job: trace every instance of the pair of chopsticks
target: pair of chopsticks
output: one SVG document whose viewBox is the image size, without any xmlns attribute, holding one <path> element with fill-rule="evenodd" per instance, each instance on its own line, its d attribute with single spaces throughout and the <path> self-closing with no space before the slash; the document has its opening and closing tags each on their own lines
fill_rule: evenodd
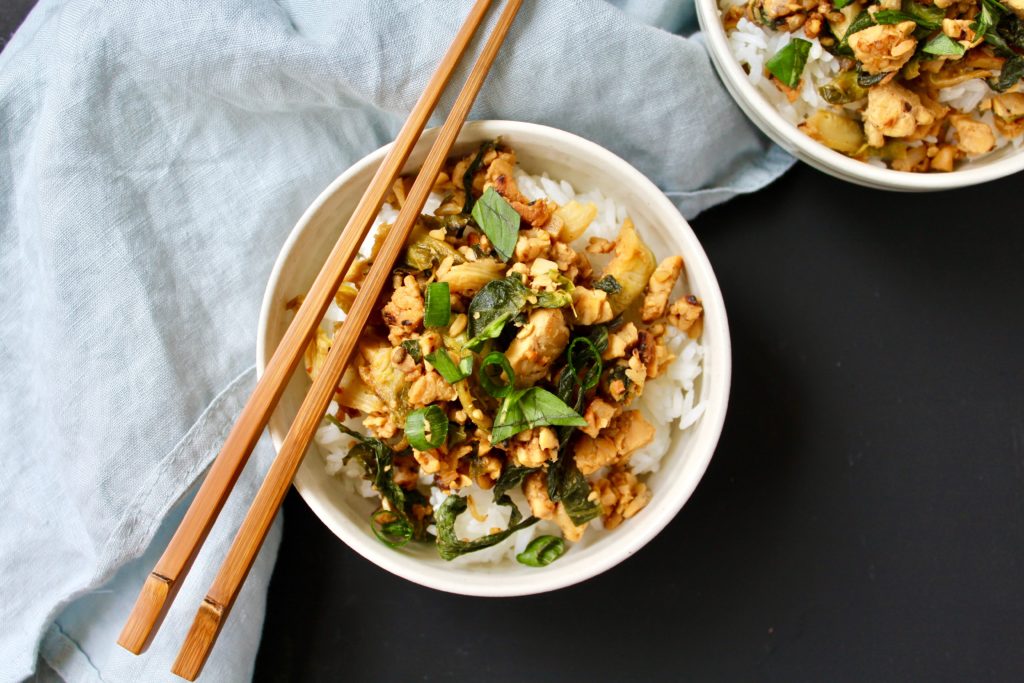
<svg viewBox="0 0 1024 683">
<path fill-rule="evenodd" d="M 147 579 L 117 642 L 136 655 L 144 651 L 152 640 L 301 357 L 365 237 L 385 197 L 409 157 L 441 95 L 487 11 L 492 0 L 477 0 L 359 203 L 268 364 L 171 541 Z M 175 674 L 194 681 L 204 665 L 267 534 L 277 512 L 357 344 L 358 338 L 424 205 L 523 0 L 508 0 L 422 167 L 331 348 L 324 365 L 302 403 L 296 417 L 249 510 L 214 581 L 200 607 L 172 669 Z"/>
</svg>

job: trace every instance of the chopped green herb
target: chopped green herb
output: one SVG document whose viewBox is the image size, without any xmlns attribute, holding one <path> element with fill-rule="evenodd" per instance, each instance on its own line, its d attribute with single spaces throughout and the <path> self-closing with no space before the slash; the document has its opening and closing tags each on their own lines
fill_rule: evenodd
<svg viewBox="0 0 1024 683">
<path fill-rule="evenodd" d="M 614 276 L 610 275 L 606 275 L 594 283 L 594 288 L 600 290 L 607 292 L 609 294 L 617 294 L 622 291 L 622 286 Z"/>
<path fill-rule="evenodd" d="M 477 350 L 486 340 L 498 337 L 506 324 L 522 311 L 531 305 L 531 300 L 535 300 L 534 306 L 541 308 L 559 308 L 571 302 L 571 295 L 562 291 L 537 293 L 528 288 L 519 277 L 513 275 L 502 279 L 493 280 L 485 284 L 471 301 L 467 310 L 470 340 L 463 346 L 470 350 Z"/>
<path fill-rule="evenodd" d="M 514 390 L 515 374 L 505 355 L 499 352 L 491 352 L 482 360 L 478 373 L 478 377 L 481 387 L 491 396 L 497 398 L 504 398 Z M 500 376 L 503 371 L 507 379 L 502 384 Z M 490 369 L 497 365 L 498 371 L 496 375 Z"/>
<path fill-rule="evenodd" d="M 405 436 L 412 447 L 420 451 L 425 451 L 442 446 L 446 442 L 448 427 L 448 419 L 440 408 L 436 405 L 431 405 L 411 412 L 407 415 L 405 423 Z"/>
<path fill-rule="evenodd" d="M 1024 77 L 1024 56 L 1014 56 L 1005 62 L 997 78 L 989 79 L 989 84 L 992 89 L 1000 92 L 1004 92 L 1012 87 Z"/>
<path fill-rule="evenodd" d="M 930 40 L 922 49 L 923 52 L 935 55 L 943 55 L 960 56 L 965 53 L 965 49 L 963 45 L 954 40 L 944 33 L 940 33 Z"/>
<path fill-rule="evenodd" d="M 392 548 L 398 548 L 408 543 L 413 537 L 413 529 L 409 521 L 389 510 L 377 510 L 371 517 L 371 528 L 378 539 Z"/>
<path fill-rule="evenodd" d="M 489 239 L 494 249 L 505 262 L 510 259 L 514 251 L 518 238 L 520 222 L 520 217 L 516 210 L 499 194 L 490 186 L 473 206 L 472 215 L 477 224 Z"/>
<path fill-rule="evenodd" d="M 527 546 L 522 553 L 517 554 L 516 558 L 519 563 L 533 567 L 541 567 L 549 565 L 563 555 L 565 551 L 565 543 L 562 538 L 549 535 L 543 535 L 532 540 Z"/>
<path fill-rule="evenodd" d="M 853 0 L 833 0 L 833 8 L 838 10 L 848 5 Z"/>
<path fill-rule="evenodd" d="M 472 371 L 472 365 L 473 361 L 471 356 L 461 359 L 457 366 L 445 349 L 439 349 L 425 356 L 427 360 L 448 384 L 454 384 L 466 378 Z"/>
<path fill-rule="evenodd" d="M 872 74 L 864 71 L 858 67 L 856 74 L 857 85 L 862 88 L 868 88 L 882 81 L 890 73 L 886 72 L 881 72 L 876 74 Z"/>
<path fill-rule="evenodd" d="M 906 21 L 911 21 L 917 23 L 917 21 L 914 17 L 899 10 L 878 10 L 873 16 L 875 23 L 883 25 L 890 25 L 900 23 Z"/>
<path fill-rule="evenodd" d="M 412 504 L 426 504 L 426 499 L 417 491 L 404 491 L 393 479 L 393 464 L 395 452 L 381 440 L 360 434 L 348 428 L 333 416 L 328 414 L 325 418 L 345 434 L 356 439 L 357 443 L 350 450 L 347 458 L 357 458 L 363 467 L 365 473 L 372 486 L 381 496 L 389 512 L 398 518 L 393 521 L 387 521 L 377 516 L 385 510 L 378 510 L 371 518 L 371 528 L 376 536 L 386 544 L 396 547 L 396 539 L 400 540 L 406 533 L 406 527 L 411 530 L 413 539 L 420 540 L 428 536 L 425 529 L 429 522 L 429 518 L 414 521 L 409 515 Z"/>
<path fill-rule="evenodd" d="M 424 327 L 443 327 L 449 324 L 451 317 L 451 311 L 450 288 L 448 282 L 432 282 L 427 285 L 425 290 L 424 313 Z"/>
<path fill-rule="evenodd" d="M 463 209 L 463 214 L 469 214 L 473 207 L 475 200 L 473 193 L 473 182 L 476 175 L 482 165 L 485 155 L 490 151 L 496 148 L 497 140 L 490 140 L 482 143 L 479 148 L 477 153 L 473 160 L 469 165 L 463 176 L 463 185 L 465 192 L 465 203 Z"/>
<path fill-rule="evenodd" d="M 401 346 L 413 359 L 417 363 L 421 362 L 423 359 L 422 351 L 418 339 L 412 339 L 401 342 Z"/>
<path fill-rule="evenodd" d="M 540 426 L 586 426 L 586 421 L 559 398 L 547 390 L 536 386 L 511 392 L 503 399 L 495 417 L 491 437 L 492 443 L 499 443 L 523 431 Z"/>
<path fill-rule="evenodd" d="M 914 21 L 921 27 L 933 30 L 941 28 L 943 19 L 945 18 L 945 10 L 933 4 L 924 5 L 913 0 L 905 0 L 902 4 L 902 11 L 908 15 L 910 19 Z"/>
<path fill-rule="evenodd" d="M 520 485 L 527 475 L 538 470 L 523 466 L 506 466 L 499 477 L 493 489 L 493 495 L 495 499 L 500 499 L 507 491 Z"/>
<path fill-rule="evenodd" d="M 794 38 L 765 63 L 766 69 L 781 82 L 791 88 L 795 88 L 799 82 L 807 60 L 812 43 L 806 40 L 798 38 Z"/>
<path fill-rule="evenodd" d="M 1024 20 L 1012 13 L 1007 13 L 998 23 L 997 32 L 1004 40 L 1009 45 L 1020 49 L 1024 49 Z"/>
<path fill-rule="evenodd" d="M 437 548 L 440 556 L 447 561 L 467 553 L 496 545 L 518 531 L 534 524 L 539 520 L 532 516 L 524 520 L 522 514 L 507 495 L 497 498 L 497 503 L 511 508 L 509 525 L 505 530 L 487 535 L 473 540 L 461 540 L 454 529 L 455 519 L 467 509 L 467 499 L 457 495 L 450 495 L 441 505 L 434 516 L 437 530 Z"/>
<path fill-rule="evenodd" d="M 867 11 L 862 11 L 851 23 L 836 48 L 836 53 L 841 55 L 852 56 L 853 54 L 852 49 L 848 46 L 849 37 L 875 24 L 871 16 Z"/>
</svg>

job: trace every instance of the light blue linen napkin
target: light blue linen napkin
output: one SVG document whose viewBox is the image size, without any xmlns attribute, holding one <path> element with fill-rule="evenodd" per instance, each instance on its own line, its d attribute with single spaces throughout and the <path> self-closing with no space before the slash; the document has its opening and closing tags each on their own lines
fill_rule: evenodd
<svg viewBox="0 0 1024 683">
<path fill-rule="evenodd" d="M 261 442 L 149 654 L 138 659 L 113 643 L 141 583 L 180 517 L 188 493 L 212 458 L 253 384 L 254 337 L 261 297 L 274 257 L 296 219 L 323 187 L 358 158 L 393 138 L 469 6 L 469 0 L 151 2 L 42 0 L 0 56 L 0 408 L 5 423 L 0 450 L 0 682 L 37 677 L 107 682 L 176 680 L 167 668 L 273 453 Z M 673 34 L 693 27 L 690 3 L 673 1 L 527 0 L 471 117 L 516 119 L 554 125 L 599 142 L 630 161 L 655 181 L 688 214 L 773 181 L 792 161 L 760 137 L 728 98 L 699 43 Z M 203 677 L 210 681 L 248 680 L 262 625 L 264 596 L 281 533 L 277 522 Z"/>
</svg>

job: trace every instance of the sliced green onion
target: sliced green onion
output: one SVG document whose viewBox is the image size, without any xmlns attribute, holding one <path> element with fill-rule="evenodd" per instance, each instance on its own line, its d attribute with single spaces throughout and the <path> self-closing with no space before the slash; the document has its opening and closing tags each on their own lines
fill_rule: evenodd
<svg viewBox="0 0 1024 683">
<path fill-rule="evenodd" d="M 424 323 L 425 327 L 443 327 L 449 324 L 451 316 L 450 288 L 448 282 L 434 282 L 427 285 L 425 293 L 425 302 Z"/>
<path fill-rule="evenodd" d="M 371 516 L 371 528 L 378 539 L 389 547 L 398 548 L 408 543 L 413 538 L 413 529 L 410 523 L 393 512 L 386 510 L 379 510 Z"/>
<path fill-rule="evenodd" d="M 446 382 L 453 384 L 464 379 L 472 373 L 472 368 L 473 360 L 471 356 L 461 359 L 457 367 L 446 350 L 440 348 L 426 356 L 426 360 L 433 366 Z"/>
<path fill-rule="evenodd" d="M 478 373 L 478 377 L 481 385 L 490 396 L 498 398 L 503 398 L 509 395 L 513 390 L 515 381 L 515 375 L 506 357 L 501 352 L 492 352 L 483 359 Z M 508 381 L 504 384 L 500 384 L 491 376 L 489 368 L 497 364 L 505 374 Z M 500 380 L 500 371 L 497 376 Z"/>
<path fill-rule="evenodd" d="M 597 385 L 602 371 L 602 363 L 600 354 L 595 345 L 590 339 L 583 337 L 578 337 L 573 340 L 568 349 L 568 369 L 577 379 L 584 392 Z M 579 375 L 580 369 L 584 367 L 588 363 L 592 364 L 581 379 Z"/>
<path fill-rule="evenodd" d="M 410 445 L 417 450 L 424 451 L 439 447 L 445 443 L 448 429 L 448 419 L 440 408 L 434 404 L 409 413 L 406 418 L 405 427 L 405 435 Z"/>
<path fill-rule="evenodd" d="M 550 535 L 543 535 L 531 541 L 523 551 L 516 556 L 516 560 L 522 564 L 533 567 L 541 567 L 549 565 L 565 553 L 565 544 L 562 538 Z"/>
</svg>

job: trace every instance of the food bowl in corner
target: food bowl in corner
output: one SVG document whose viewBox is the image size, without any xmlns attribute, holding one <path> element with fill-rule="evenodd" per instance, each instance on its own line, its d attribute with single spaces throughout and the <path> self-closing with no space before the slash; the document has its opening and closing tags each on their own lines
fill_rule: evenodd
<svg viewBox="0 0 1024 683">
<path fill-rule="evenodd" d="M 880 189 L 915 192 L 935 191 L 970 186 L 1004 177 L 1024 169 L 1024 146 L 1017 148 L 1010 145 L 979 158 L 965 161 L 951 172 L 914 173 L 878 167 L 846 156 L 809 137 L 781 115 L 776 109 L 749 81 L 742 67 L 730 50 L 717 0 L 696 0 L 697 15 L 712 62 L 726 88 L 741 109 L 759 129 L 781 147 L 800 160 L 834 177 L 860 185 Z"/>
</svg>

